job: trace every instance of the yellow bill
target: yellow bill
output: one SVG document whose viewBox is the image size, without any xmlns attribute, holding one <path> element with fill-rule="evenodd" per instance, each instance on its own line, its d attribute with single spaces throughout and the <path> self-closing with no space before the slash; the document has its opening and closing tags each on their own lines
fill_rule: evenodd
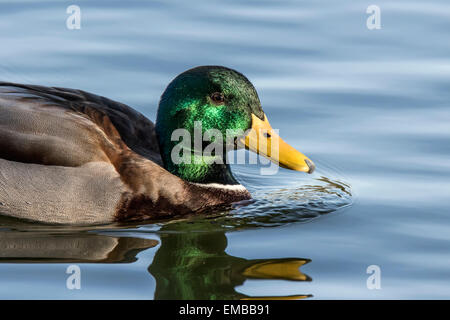
<svg viewBox="0 0 450 320">
<path fill-rule="evenodd" d="M 264 121 L 252 114 L 252 129 L 245 137 L 243 142 L 246 148 L 263 156 L 282 167 L 293 170 L 311 173 L 314 171 L 315 167 L 314 163 L 306 156 L 292 147 L 281 139 L 277 133 L 272 128 L 264 113 Z"/>
</svg>

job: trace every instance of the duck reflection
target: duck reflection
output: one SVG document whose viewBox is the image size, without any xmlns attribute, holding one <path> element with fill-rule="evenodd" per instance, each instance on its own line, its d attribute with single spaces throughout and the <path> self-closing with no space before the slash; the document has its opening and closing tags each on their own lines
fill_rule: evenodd
<svg viewBox="0 0 450 320">
<path fill-rule="evenodd" d="M 309 259 L 294 258 L 272 259 L 246 259 L 230 255 L 225 252 L 227 245 L 226 228 L 210 223 L 207 219 L 200 223 L 180 222 L 163 225 L 158 232 L 161 243 L 148 270 L 156 281 L 154 299 L 299 299 L 311 296 L 303 293 L 290 296 L 275 296 L 269 292 L 265 296 L 253 297 L 240 293 L 235 289 L 249 279 L 304 281 L 312 281 L 309 276 L 300 271 L 300 267 L 310 262 Z M 14 229 L 4 228 L 0 220 L 0 263 L 128 263 L 136 261 L 138 253 L 158 245 L 158 240 L 122 236 L 117 236 L 105 234 L 101 230 L 52 228 L 27 224 L 15 225 Z"/>
<path fill-rule="evenodd" d="M 0 262 L 41 263 L 58 262 L 56 263 L 75 262 L 80 262 L 87 263 L 91 262 L 100 263 L 127 263 L 137 261 L 136 255 L 141 251 L 155 246 L 159 243 L 157 240 L 126 237 L 116 237 L 98 234 L 84 233 L 76 233 L 72 234 L 62 233 L 51 234 L 40 232 L 23 232 L 10 231 L 6 232 L 0 232 Z"/>
<path fill-rule="evenodd" d="M 236 291 L 236 287 L 243 284 L 246 279 L 271 279 L 297 281 L 311 281 L 310 277 L 300 271 L 300 267 L 310 262 L 309 259 L 294 258 L 274 259 L 254 259 L 250 260 L 229 255 L 225 252 L 227 245 L 227 239 L 224 231 L 208 231 L 203 228 L 199 231 L 189 231 L 189 224 L 168 224 L 161 229 L 161 246 L 158 250 L 151 265 L 148 270 L 157 281 L 154 299 L 187 299 L 191 300 L 202 299 L 299 299 L 311 296 L 306 294 L 278 297 L 269 295 L 262 297 L 251 297 Z"/>
</svg>

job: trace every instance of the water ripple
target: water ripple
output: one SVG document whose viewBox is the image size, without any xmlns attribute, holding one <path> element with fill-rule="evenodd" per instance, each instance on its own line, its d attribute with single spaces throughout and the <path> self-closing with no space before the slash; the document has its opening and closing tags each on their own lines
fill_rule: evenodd
<svg viewBox="0 0 450 320">
<path fill-rule="evenodd" d="M 218 222 L 227 227 L 273 227 L 296 222 L 306 222 L 345 207 L 351 205 L 352 201 L 352 196 L 350 186 L 338 180 L 334 181 L 324 177 L 312 180 L 311 183 L 292 188 L 292 187 L 268 191 L 270 192 L 259 190 L 253 193 L 254 200 L 250 204 L 242 205 L 236 205 L 234 209 L 228 214 L 218 219 Z"/>
</svg>

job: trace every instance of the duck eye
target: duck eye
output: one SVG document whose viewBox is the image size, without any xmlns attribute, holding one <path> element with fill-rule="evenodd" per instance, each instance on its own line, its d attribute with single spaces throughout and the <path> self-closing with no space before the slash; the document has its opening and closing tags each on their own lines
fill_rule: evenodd
<svg viewBox="0 0 450 320">
<path fill-rule="evenodd" d="M 216 93 L 211 94 L 211 100 L 216 103 L 223 103 L 224 101 L 224 97 L 223 93 L 218 92 L 214 92 Z"/>
</svg>

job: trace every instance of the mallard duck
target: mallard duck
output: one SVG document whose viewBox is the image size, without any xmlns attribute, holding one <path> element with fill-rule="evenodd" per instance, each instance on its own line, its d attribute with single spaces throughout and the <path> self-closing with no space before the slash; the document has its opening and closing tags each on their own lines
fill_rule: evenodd
<svg viewBox="0 0 450 320">
<path fill-rule="evenodd" d="M 155 124 L 127 105 L 80 90 L 0 82 L 0 213 L 7 216 L 47 223 L 64 224 L 99 224 L 121 221 L 159 219 L 200 212 L 216 207 L 251 199 L 251 195 L 234 177 L 226 161 L 206 161 L 198 151 L 204 147 L 195 145 L 187 151 L 188 158 L 194 160 L 190 163 L 172 161 L 172 151 L 179 141 L 173 141 L 173 130 L 181 128 L 194 135 L 197 123 L 201 122 L 203 131 L 214 128 L 225 135 L 226 129 L 241 130 L 255 129 L 257 133 L 235 137 L 233 142 L 223 141 L 222 146 L 233 144 L 234 148 L 244 147 L 269 158 L 283 167 L 310 173 L 314 170 L 313 162 L 283 141 L 272 131 L 254 86 L 245 76 L 234 70 L 219 66 L 200 66 L 181 73 L 168 85 L 161 97 Z M 259 145 L 269 146 L 272 141 L 279 141 L 279 155 L 265 151 Z M 221 155 L 213 153 L 214 160 L 224 160 Z"/>
</svg>

